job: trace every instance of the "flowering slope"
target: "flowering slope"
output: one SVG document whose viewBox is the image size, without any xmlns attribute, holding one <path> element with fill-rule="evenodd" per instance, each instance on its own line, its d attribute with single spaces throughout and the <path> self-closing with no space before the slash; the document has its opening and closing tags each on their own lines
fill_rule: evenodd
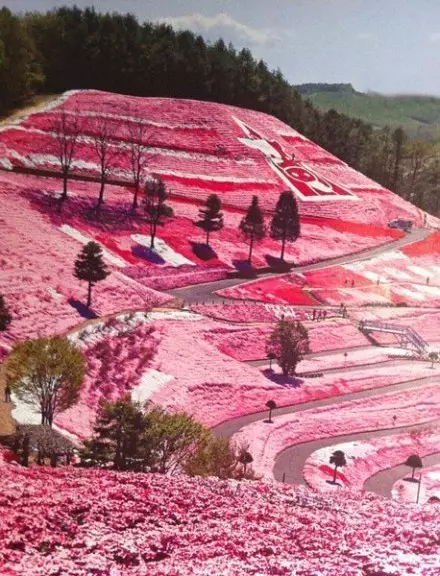
<svg viewBox="0 0 440 576">
<path fill-rule="evenodd" d="M 19 469 L 5 464 L 2 468 L 2 516 L 0 522 L 0 569 L 3 576 L 49 576 L 57 573 L 66 576 L 112 575 L 117 576 L 165 575 L 174 576 L 211 576 L 218 573 L 227 576 L 263 575 L 296 576 L 350 576 L 361 573 L 366 576 L 406 576 L 412 574 L 435 576 L 440 568 L 440 550 L 437 535 L 439 523 L 435 507 L 409 507 L 370 496 L 353 496 L 346 491 L 324 499 L 304 489 L 258 483 L 236 483 L 207 479 L 107 472 L 98 470 L 50 469 Z"/>
<path fill-rule="evenodd" d="M 56 143 L 53 134 L 54 121 L 63 109 L 66 113 L 80 112 L 82 133 L 73 168 L 78 173 L 96 176 L 98 160 L 94 153 L 90 138 L 97 134 L 104 118 L 112 135 L 112 144 L 119 154 L 112 167 L 113 176 L 127 179 L 129 171 L 129 152 L 126 143 L 130 135 L 130 124 L 141 121 L 146 127 L 145 142 L 149 147 L 148 169 L 164 178 L 176 194 L 203 200 L 211 192 L 221 193 L 228 203 L 242 208 L 249 204 L 252 194 L 258 194 L 265 208 L 273 207 L 278 194 L 287 187 L 293 190 L 299 198 L 301 211 L 312 215 L 329 216 L 341 220 L 378 224 L 383 226 L 395 216 L 408 217 L 419 223 L 422 219 L 417 209 L 352 169 L 275 118 L 258 112 L 213 103 L 154 98 L 136 98 L 95 91 L 77 91 L 63 96 L 46 110 L 31 115 L 19 123 L 2 130 L 0 141 L 2 145 L 1 163 L 7 168 L 19 166 L 57 170 Z M 362 205 L 362 210 L 356 209 L 357 204 Z"/>
</svg>

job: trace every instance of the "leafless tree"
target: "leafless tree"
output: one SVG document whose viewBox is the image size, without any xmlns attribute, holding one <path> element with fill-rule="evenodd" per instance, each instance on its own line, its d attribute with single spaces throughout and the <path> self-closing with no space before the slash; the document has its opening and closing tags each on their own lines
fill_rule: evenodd
<svg viewBox="0 0 440 576">
<path fill-rule="evenodd" d="M 67 197 L 67 185 L 70 171 L 74 157 L 78 139 L 81 133 L 81 124 L 79 114 L 77 110 L 70 112 L 62 109 L 60 113 L 54 114 L 51 130 L 54 136 L 54 152 L 60 164 L 63 181 L 63 191 L 60 198 L 60 210 Z"/>
<path fill-rule="evenodd" d="M 96 213 L 99 214 L 104 200 L 104 192 L 110 169 L 114 166 L 116 160 L 119 154 L 119 149 L 116 144 L 117 143 L 112 142 L 111 133 L 111 124 L 108 117 L 102 115 L 96 118 L 95 129 L 91 137 L 93 142 L 93 147 L 99 162 L 100 176 L 100 189 L 98 201 L 96 208 Z"/>
<path fill-rule="evenodd" d="M 138 197 L 141 185 L 142 176 L 146 170 L 148 159 L 149 146 L 146 143 L 149 136 L 149 128 L 145 123 L 133 120 L 135 112 L 130 106 L 127 110 L 127 118 L 126 126 L 128 135 L 127 142 L 129 153 L 130 170 L 134 186 L 134 194 L 132 206 L 132 212 L 135 212 L 138 206 Z"/>
</svg>

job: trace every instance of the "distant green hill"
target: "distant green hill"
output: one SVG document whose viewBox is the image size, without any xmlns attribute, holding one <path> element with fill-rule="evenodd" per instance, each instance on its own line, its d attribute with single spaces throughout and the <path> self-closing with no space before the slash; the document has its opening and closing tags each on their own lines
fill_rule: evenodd
<svg viewBox="0 0 440 576">
<path fill-rule="evenodd" d="M 416 96 L 406 95 L 386 96 L 375 93 L 365 93 L 357 92 L 351 84 L 305 84 L 294 87 L 318 108 L 324 111 L 332 108 L 349 116 L 356 117 L 380 127 L 387 125 L 394 126 L 402 126 L 410 135 L 436 139 L 440 137 L 440 98 L 427 96 Z"/>
</svg>

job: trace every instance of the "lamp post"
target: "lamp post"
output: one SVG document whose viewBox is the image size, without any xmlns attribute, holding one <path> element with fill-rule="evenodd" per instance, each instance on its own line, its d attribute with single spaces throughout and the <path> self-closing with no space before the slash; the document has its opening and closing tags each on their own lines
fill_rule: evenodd
<svg viewBox="0 0 440 576">
<path fill-rule="evenodd" d="M 419 481 L 418 485 L 417 496 L 416 502 L 418 505 L 419 501 L 420 494 L 421 482 L 421 473 L 419 476 Z"/>
</svg>

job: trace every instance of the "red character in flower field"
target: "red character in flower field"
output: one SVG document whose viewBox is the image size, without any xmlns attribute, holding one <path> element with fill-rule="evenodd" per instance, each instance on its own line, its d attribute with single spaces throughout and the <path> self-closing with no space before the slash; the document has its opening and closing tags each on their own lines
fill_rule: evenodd
<svg viewBox="0 0 440 576">
<path fill-rule="evenodd" d="M 354 194 L 338 185 L 317 174 L 308 166 L 303 163 L 296 160 L 294 154 L 288 154 L 279 141 L 267 139 L 252 128 L 237 118 L 233 118 L 247 136 L 239 139 L 242 143 L 251 148 L 261 151 L 265 156 L 272 169 L 287 186 L 304 200 L 316 200 L 319 198 L 329 198 L 334 199 L 343 197 L 346 199 L 358 199 Z"/>
</svg>

